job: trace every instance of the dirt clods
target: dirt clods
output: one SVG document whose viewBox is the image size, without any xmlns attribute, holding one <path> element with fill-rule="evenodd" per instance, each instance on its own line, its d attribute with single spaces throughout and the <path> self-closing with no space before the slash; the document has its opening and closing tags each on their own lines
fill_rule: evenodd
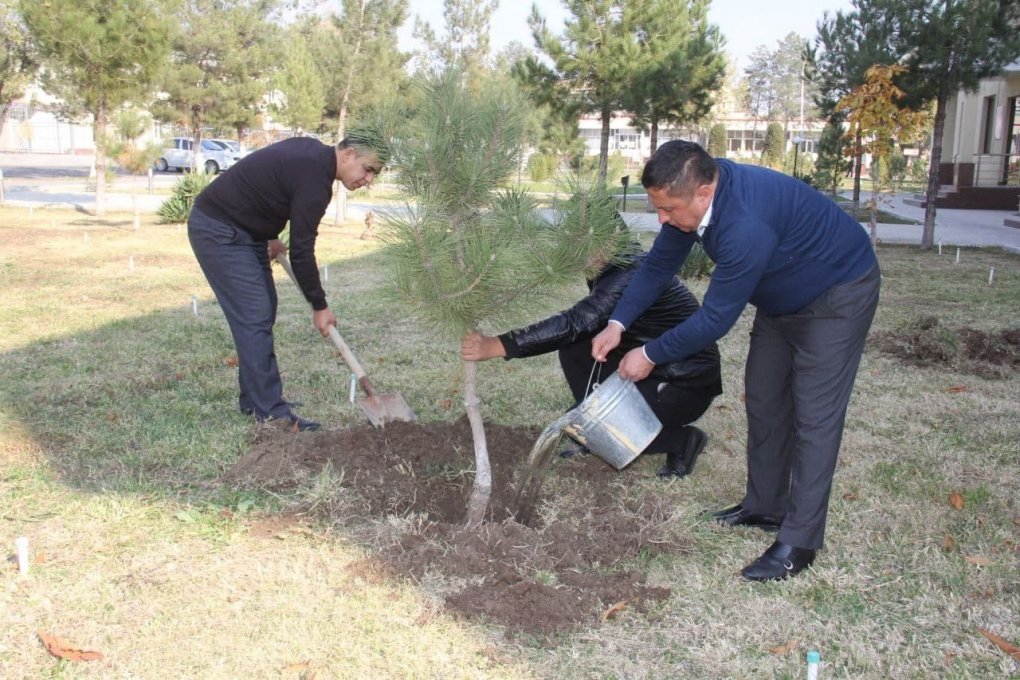
<svg viewBox="0 0 1020 680">
<path fill-rule="evenodd" d="M 389 518 L 400 518 L 380 541 L 378 530 L 373 535 L 376 557 L 387 565 L 385 572 L 437 585 L 448 609 L 467 618 L 501 624 L 509 634 L 521 634 L 543 640 L 577 627 L 599 625 L 599 614 L 615 603 L 626 602 L 628 611 L 644 612 L 670 595 L 669 588 L 648 584 L 639 566 L 652 555 L 686 553 L 692 546 L 668 501 L 653 494 L 630 495 L 626 492 L 637 480 L 638 472 L 618 472 L 592 455 L 555 462 L 532 527 L 512 520 L 514 481 L 540 430 L 487 424 L 486 429 L 493 474 L 493 493 L 488 522 L 470 529 L 463 525 L 466 502 L 473 480 L 473 446 L 467 421 L 452 423 L 393 423 L 379 430 L 366 426 L 345 430 L 295 434 L 267 429 L 261 432 L 248 453 L 227 472 L 229 483 L 306 497 L 308 507 L 356 535 L 365 535 Z"/>
<path fill-rule="evenodd" d="M 936 316 L 924 316 L 894 331 L 876 331 L 869 339 L 869 343 L 884 353 L 894 356 L 911 365 L 923 367 L 945 367 L 991 379 L 1001 378 L 1020 366 L 1020 327 L 990 332 L 965 327 L 953 330 L 943 325 Z"/>
</svg>

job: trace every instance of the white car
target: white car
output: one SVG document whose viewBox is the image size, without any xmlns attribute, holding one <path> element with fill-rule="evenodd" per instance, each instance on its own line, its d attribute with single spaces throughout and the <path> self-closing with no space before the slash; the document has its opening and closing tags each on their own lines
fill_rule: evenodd
<svg viewBox="0 0 1020 680">
<path fill-rule="evenodd" d="M 180 171 L 192 168 L 193 144 L 193 139 L 184 137 L 175 137 L 170 139 L 161 156 L 155 163 L 155 169 L 161 171 L 175 170 Z M 199 157 L 200 166 L 209 174 L 216 174 L 229 168 L 240 159 L 240 154 L 226 148 L 212 139 L 202 139 Z"/>
</svg>

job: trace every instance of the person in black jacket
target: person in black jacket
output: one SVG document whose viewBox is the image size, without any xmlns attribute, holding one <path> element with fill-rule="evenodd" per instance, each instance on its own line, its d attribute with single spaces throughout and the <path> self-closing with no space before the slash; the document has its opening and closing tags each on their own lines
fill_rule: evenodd
<svg viewBox="0 0 1020 680">
<path fill-rule="evenodd" d="M 625 255 L 617 262 L 606 265 L 588 284 L 589 294 L 569 309 L 536 323 L 495 336 L 471 333 L 462 338 L 461 355 L 464 360 L 481 361 L 499 357 L 509 359 L 533 356 L 558 351 L 561 368 L 575 400 L 582 401 L 589 390 L 594 362 L 591 356 L 591 340 L 604 326 L 644 255 Z M 659 364 L 647 378 L 635 384 L 663 425 L 663 429 L 642 453 L 667 453 L 666 462 L 657 474 L 662 477 L 683 477 L 690 474 L 708 439 L 708 435 L 692 424 L 704 414 L 716 396 L 722 393 L 720 359 L 716 344 L 676 362 Z M 627 329 L 620 344 L 601 368 L 604 377 L 615 371 L 620 360 L 630 349 L 644 345 L 692 315 L 700 306 L 696 298 L 675 276 L 672 282 L 653 304 Z"/>
<path fill-rule="evenodd" d="M 239 409 L 259 421 L 279 420 L 298 430 L 316 430 L 320 424 L 297 416 L 283 397 L 282 384 L 274 350 L 273 329 L 277 308 L 277 296 L 269 263 L 276 255 L 288 249 L 278 237 L 289 222 L 291 261 L 298 285 L 313 309 L 313 325 L 325 337 L 338 320 L 329 307 L 320 280 L 314 250 L 319 225 L 332 196 L 333 181 L 340 180 L 349 191 L 370 185 L 388 159 L 388 145 L 378 131 L 370 128 L 352 128 L 336 147 L 305 137 L 291 138 L 254 151 L 213 181 L 197 198 L 188 220 L 188 234 L 194 253 L 226 317 L 238 353 Z"/>
</svg>

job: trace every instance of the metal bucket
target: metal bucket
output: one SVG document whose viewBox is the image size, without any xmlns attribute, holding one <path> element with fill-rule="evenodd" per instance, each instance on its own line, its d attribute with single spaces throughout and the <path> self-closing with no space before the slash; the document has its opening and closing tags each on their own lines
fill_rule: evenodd
<svg viewBox="0 0 1020 680">
<path fill-rule="evenodd" d="M 634 460 L 654 439 L 662 429 L 662 425 L 633 382 L 623 379 L 615 371 L 578 405 L 563 417 L 569 422 L 562 430 L 618 470 Z"/>
</svg>

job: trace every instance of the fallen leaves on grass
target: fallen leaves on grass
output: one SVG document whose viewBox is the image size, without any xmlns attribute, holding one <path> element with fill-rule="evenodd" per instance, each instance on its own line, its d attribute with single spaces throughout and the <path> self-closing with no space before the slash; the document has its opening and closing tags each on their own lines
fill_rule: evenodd
<svg viewBox="0 0 1020 680">
<path fill-rule="evenodd" d="M 281 669 L 281 673 L 304 673 L 309 670 L 310 664 L 310 660 L 288 664 Z"/>
<path fill-rule="evenodd" d="M 961 393 L 966 392 L 970 389 L 966 385 L 962 384 L 953 384 L 944 390 L 948 393 Z"/>
<path fill-rule="evenodd" d="M 227 366 L 232 368 L 236 368 L 239 362 L 237 356 L 228 356 L 223 359 L 223 363 Z"/>
<path fill-rule="evenodd" d="M 950 552 L 954 550 L 956 546 L 955 539 L 950 535 L 946 535 L 943 541 L 942 545 L 942 549 L 946 552 Z"/>
<path fill-rule="evenodd" d="M 58 658 L 66 659 L 72 661 L 77 661 L 100 660 L 105 657 L 102 653 L 95 651 L 82 650 L 59 638 L 47 634 L 41 631 L 37 631 L 37 635 L 50 654 Z"/>
<path fill-rule="evenodd" d="M 978 632 L 988 639 L 1000 649 L 1016 661 L 1020 661 L 1020 648 L 1008 642 L 1002 638 L 982 628 L 977 628 Z"/>
<path fill-rule="evenodd" d="M 792 639 L 783 644 L 769 648 L 770 653 L 777 655 L 785 655 L 798 648 L 800 642 L 796 639 Z"/>
<path fill-rule="evenodd" d="M 601 614 L 600 618 L 602 622 L 606 622 L 628 606 L 626 601 L 619 601 L 608 608 Z"/>
<path fill-rule="evenodd" d="M 965 555 L 964 558 L 967 562 L 975 566 L 982 567 L 988 566 L 990 563 L 990 559 L 987 557 L 979 555 Z"/>
<path fill-rule="evenodd" d="M 965 500 L 962 494 L 954 492 L 949 495 L 949 502 L 951 506 L 958 510 L 962 510 L 965 505 Z"/>
</svg>

